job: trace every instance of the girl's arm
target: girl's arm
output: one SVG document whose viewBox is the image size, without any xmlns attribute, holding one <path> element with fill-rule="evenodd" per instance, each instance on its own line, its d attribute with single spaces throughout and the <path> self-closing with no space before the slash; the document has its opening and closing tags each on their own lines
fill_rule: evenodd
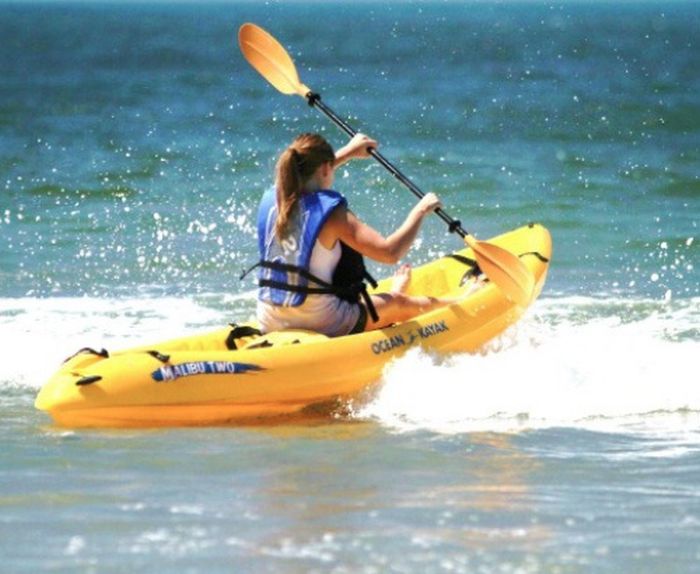
<svg viewBox="0 0 700 574">
<path fill-rule="evenodd" d="M 415 205 L 401 225 L 386 238 L 374 229 L 357 218 L 354 214 L 342 206 L 334 210 L 322 231 L 320 238 L 325 245 L 332 246 L 335 240 L 339 239 L 354 249 L 366 256 L 377 261 L 389 264 L 395 264 L 407 253 L 415 239 L 425 216 L 441 206 L 440 201 L 434 193 L 428 193 Z"/>
</svg>

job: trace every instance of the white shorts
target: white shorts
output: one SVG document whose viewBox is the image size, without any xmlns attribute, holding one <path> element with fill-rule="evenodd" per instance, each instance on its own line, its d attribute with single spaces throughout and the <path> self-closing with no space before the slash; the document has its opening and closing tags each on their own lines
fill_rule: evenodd
<svg viewBox="0 0 700 574">
<path fill-rule="evenodd" d="M 366 313 L 361 305 L 357 303 L 351 303 L 332 295 L 308 295 L 303 304 L 297 307 L 287 307 L 274 305 L 258 300 L 257 309 L 257 316 L 262 332 L 268 332 L 289 329 L 302 329 L 315 331 L 331 337 L 341 336 L 364 330 L 364 324 L 366 320 Z"/>
</svg>

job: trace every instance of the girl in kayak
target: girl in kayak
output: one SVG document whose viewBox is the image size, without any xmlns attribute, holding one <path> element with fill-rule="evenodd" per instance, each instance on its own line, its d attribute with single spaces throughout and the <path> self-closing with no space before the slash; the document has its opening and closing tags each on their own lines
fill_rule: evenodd
<svg viewBox="0 0 700 574">
<path fill-rule="evenodd" d="M 405 320 L 454 301 L 424 296 L 410 296 L 404 293 L 410 280 L 410 267 L 406 265 L 399 268 L 390 292 L 368 295 L 362 281 L 368 277 L 362 259 L 363 255 L 382 263 L 394 264 L 406 254 L 416 237 L 424 217 L 442 205 L 434 193 L 427 194 L 413 207 L 402 224 L 386 238 L 362 221 L 348 208 L 346 198 L 332 189 L 336 168 L 353 158 L 369 158 L 369 148 L 377 148 L 377 142 L 359 133 L 336 153 L 328 142 L 319 134 L 301 134 L 280 156 L 277 163 L 275 185 L 263 195 L 258 214 L 258 242 L 261 259 L 256 266 L 260 267 L 257 317 L 263 332 L 292 328 L 313 330 L 333 337 L 380 328 Z"/>
</svg>

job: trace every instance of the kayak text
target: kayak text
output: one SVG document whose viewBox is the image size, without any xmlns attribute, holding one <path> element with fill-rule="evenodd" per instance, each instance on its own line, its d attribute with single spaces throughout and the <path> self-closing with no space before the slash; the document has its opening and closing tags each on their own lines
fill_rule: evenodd
<svg viewBox="0 0 700 574">
<path fill-rule="evenodd" d="M 421 340 L 426 339 L 438 334 L 449 330 L 444 320 L 409 331 L 405 335 L 399 334 L 383 339 L 372 344 L 371 348 L 374 354 L 380 354 L 391 351 L 397 348 L 413 344 L 417 340 Z"/>
<path fill-rule="evenodd" d="M 251 371 L 258 371 L 263 369 L 256 365 L 226 361 L 198 361 L 164 366 L 153 372 L 151 377 L 157 382 L 168 382 L 183 377 L 206 374 L 215 375 L 239 374 Z"/>
</svg>

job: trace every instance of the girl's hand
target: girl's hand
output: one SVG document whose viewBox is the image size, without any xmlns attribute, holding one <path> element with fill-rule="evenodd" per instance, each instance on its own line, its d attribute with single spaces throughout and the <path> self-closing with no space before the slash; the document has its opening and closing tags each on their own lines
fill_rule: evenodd
<svg viewBox="0 0 700 574">
<path fill-rule="evenodd" d="M 358 132 L 351 140 L 336 153 L 336 167 L 354 158 L 366 158 L 370 157 L 369 149 L 376 149 L 378 146 L 378 142 L 364 134 Z"/>
<path fill-rule="evenodd" d="M 357 158 L 365 158 L 370 157 L 369 149 L 376 149 L 378 146 L 378 142 L 366 135 L 358 132 L 350 141 L 347 146 L 351 151 L 351 156 Z"/>
<path fill-rule="evenodd" d="M 414 208 L 419 214 L 422 217 L 434 211 L 442 206 L 441 202 L 435 193 L 430 192 L 420 199 L 418 203 Z"/>
</svg>

